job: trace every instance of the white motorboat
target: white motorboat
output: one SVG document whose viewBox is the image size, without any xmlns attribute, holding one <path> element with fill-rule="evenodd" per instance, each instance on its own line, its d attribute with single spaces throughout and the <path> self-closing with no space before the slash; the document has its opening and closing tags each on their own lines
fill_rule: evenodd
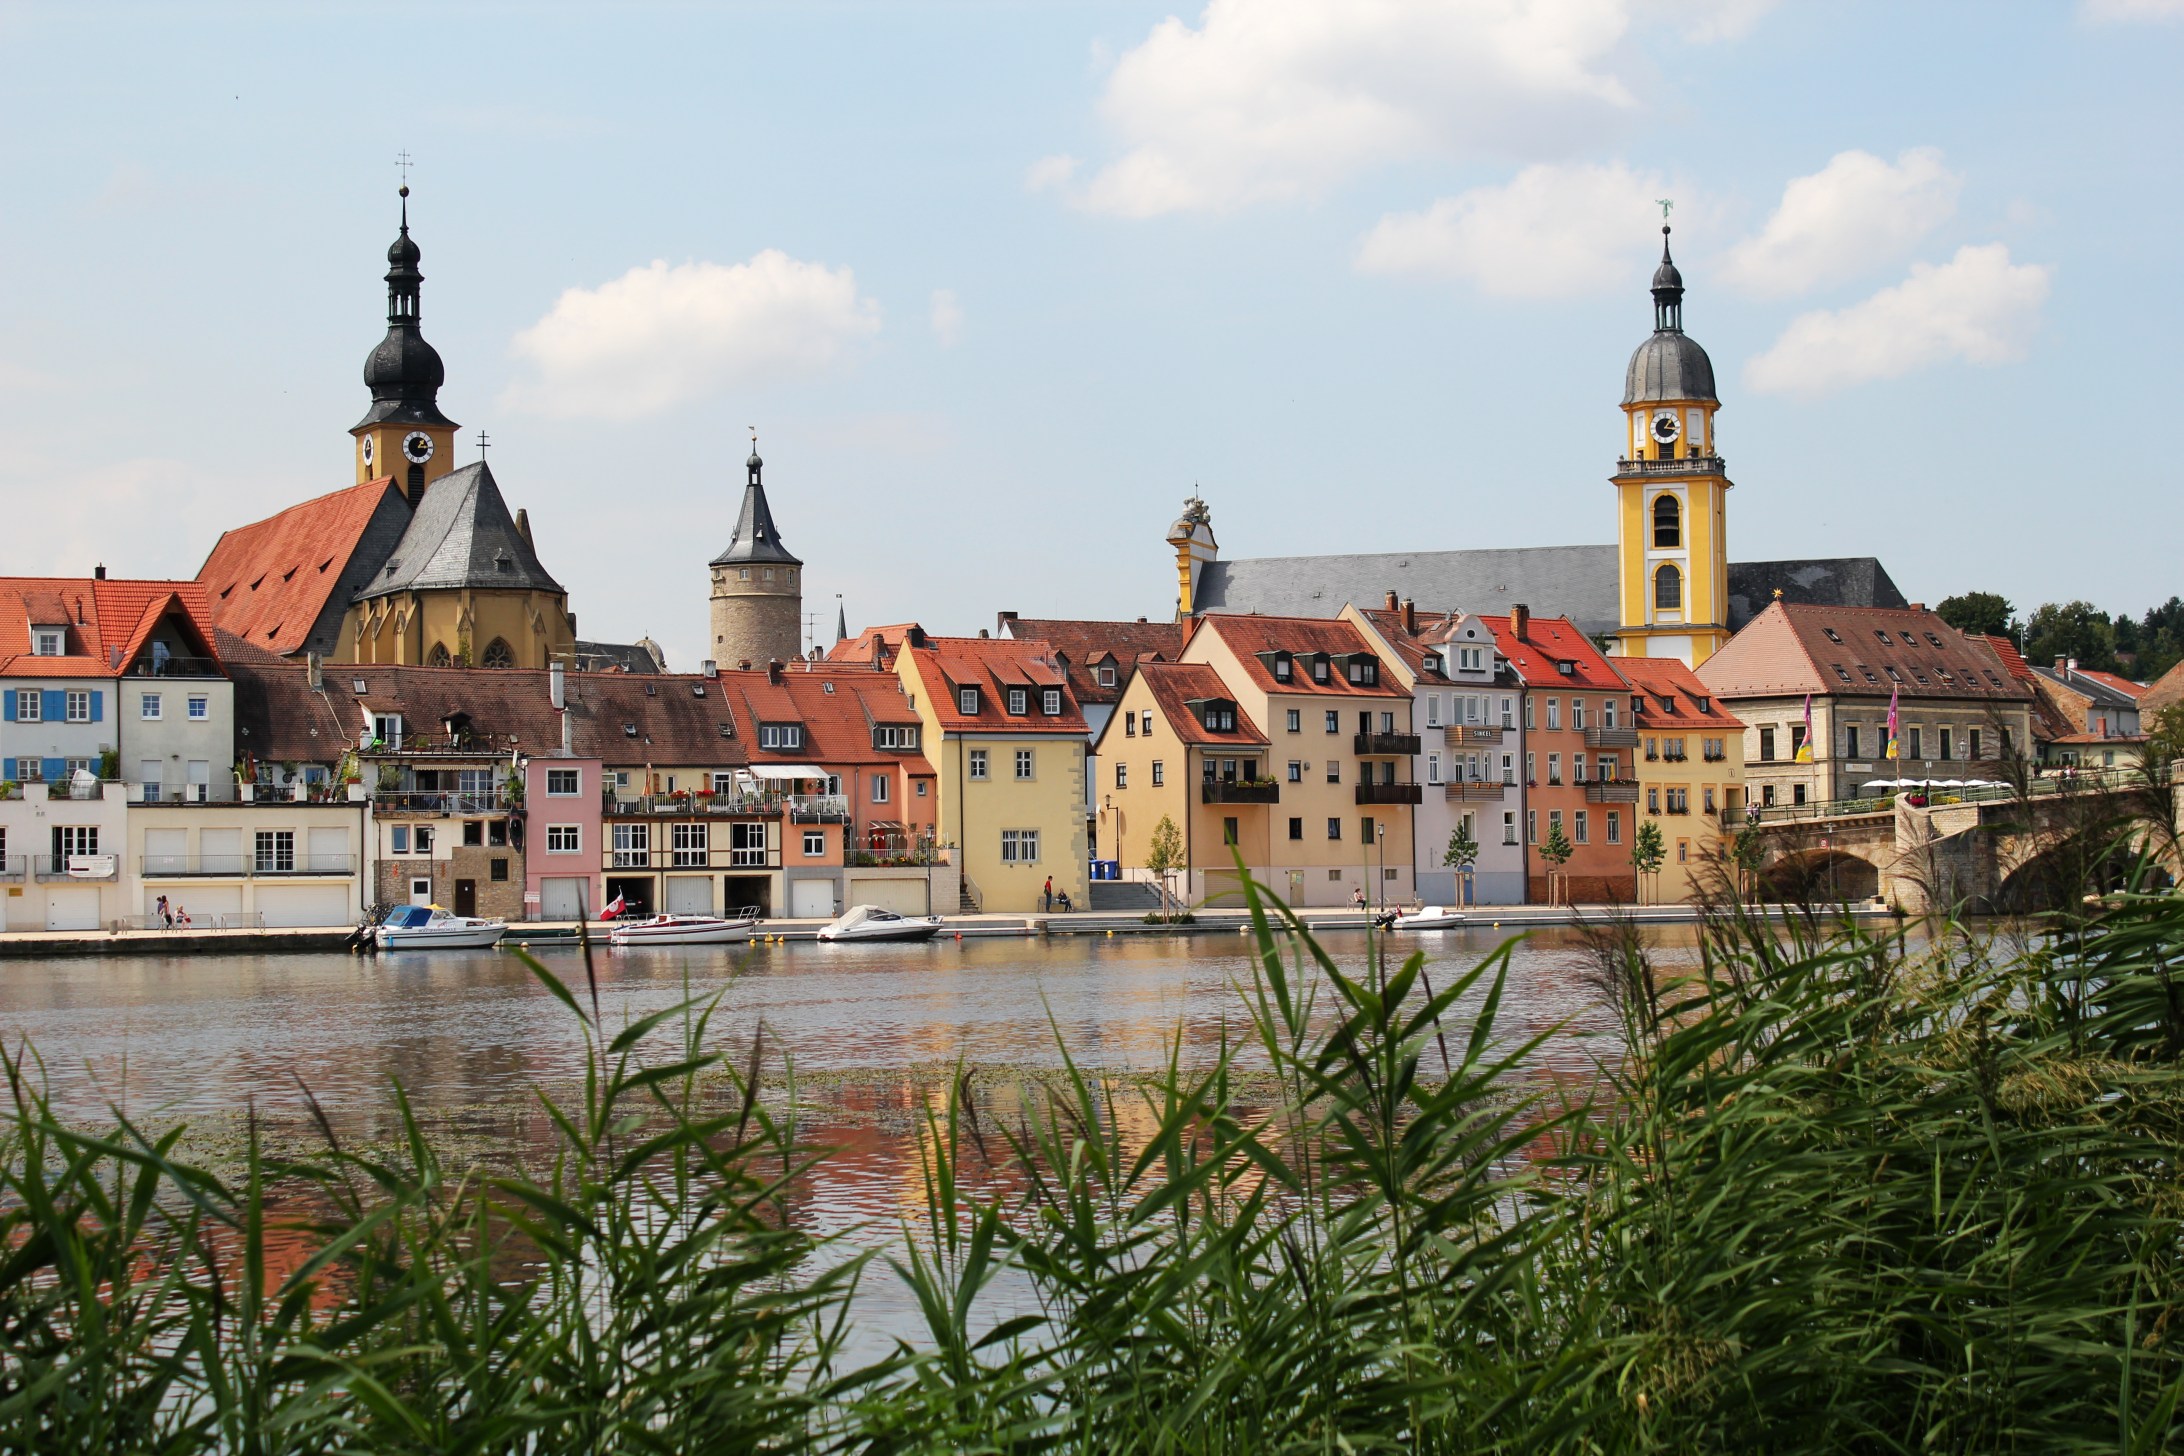
<svg viewBox="0 0 2184 1456">
<path fill-rule="evenodd" d="M 403 906 L 395 908 L 374 930 L 373 937 L 379 949 L 461 949 L 493 947 L 502 939 L 508 928 L 504 920 L 454 915 L 439 906 Z"/>
<path fill-rule="evenodd" d="M 1390 929 L 1419 931 L 1449 929 L 1465 925 L 1466 915 L 1437 906 L 1426 906 L 1416 911 L 1397 914 L 1389 923 Z"/>
<path fill-rule="evenodd" d="M 909 917 L 872 905 L 858 905 L 818 931 L 817 939 L 829 942 L 879 941 L 908 941 L 929 939 L 943 927 L 939 916 Z"/>
<path fill-rule="evenodd" d="M 746 907 L 733 918 L 686 914 L 665 914 L 613 926 L 608 933 L 608 942 L 617 947 L 706 945 L 741 943 L 749 939 L 759 918 L 757 907 Z"/>
</svg>

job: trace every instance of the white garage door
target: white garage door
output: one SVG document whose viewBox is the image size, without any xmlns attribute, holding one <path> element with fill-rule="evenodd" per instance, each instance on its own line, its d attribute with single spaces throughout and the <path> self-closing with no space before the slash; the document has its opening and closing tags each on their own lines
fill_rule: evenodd
<svg viewBox="0 0 2184 1456">
<path fill-rule="evenodd" d="M 590 909 L 596 909 L 595 897 L 589 893 L 587 879 L 573 877 L 542 878 L 540 885 L 540 915 L 541 919 L 575 921 Z"/>
<path fill-rule="evenodd" d="M 805 878 L 790 881 L 790 913 L 792 917 L 833 919 L 835 912 L 835 885 L 831 879 Z"/>
<path fill-rule="evenodd" d="M 304 885 L 272 886 L 260 885 L 255 902 L 267 927 L 336 927 L 353 923 L 357 917 L 352 913 L 346 888 L 340 885 Z"/>
<path fill-rule="evenodd" d="M 221 923 L 221 917 L 227 917 L 225 924 L 241 925 L 242 887 L 238 886 L 180 886 L 170 891 L 170 903 L 178 910 L 187 910 L 192 929 L 212 928 Z"/>
<path fill-rule="evenodd" d="M 710 877 L 690 876 L 672 876 L 667 879 L 665 888 L 666 912 L 677 914 L 712 914 L 715 908 L 713 882 Z"/>
<path fill-rule="evenodd" d="M 848 903 L 852 905 L 868 904 L 908 915 L 926 915 L 927 886 L 923 877 L 914 879 L 854 879 L 850 881 Z"/>
<path fill-rule="evenodd" d="M 48 888 L 46 929 L 60 931 L 94 930 L 100 928 L 100 891 L 95 887 L 68 886 Z"/>
</svg>

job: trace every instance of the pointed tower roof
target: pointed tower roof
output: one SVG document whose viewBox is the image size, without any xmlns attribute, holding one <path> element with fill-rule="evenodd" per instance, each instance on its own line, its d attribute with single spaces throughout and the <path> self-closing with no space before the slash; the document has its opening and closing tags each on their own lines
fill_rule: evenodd
<svg viewBox="0 0 2184 1456">
<path fill-rule="evenodd" d="M 428 483 L 405 532 L 380 571 L 356 594 L 359 601 L 404 591 L 440 589 L 531 590 L 561 593 L 564 588 L 550 576 L 517 526 L 486 463 L 482 459 Z"/>
<path fill-rule="evenodd" d="M 1682 331 L 1681 312 L 1685 287 L 1669 251 L 1669 227 L 1663 226 L 1663 256 L 1650 284 L 1656 310 L 1656 332 L 1635 350 L 1626 372 L 1625 406 L 1643 402 L 1691 401 L 1718 403 L 1712 364 L 1705 350 Z"/>
<path fill-rule="evenodd" d="M 846 606 L 838 602 L 838 611 L 837 634 L 835 641 L 839 643 L 846 640 L 849 636 L 846 626 Z"/>
<path fill-rule="evenodd" d="M 734 534 L 729 544 L 709 565 L 740 565 L 752 563 L 802 565 L 801 561 L 782 546 L 770 510 L 762 483 L 762 460 L 756 451 L 755 446 L 747 462 L 748 479 Z"/>
<path fill-rule="evenodd" d="M 398 237 L 389 249 L 387 336 L 369 353 L 362 375 L 373 396 L 373 404 L 355 429 L 388 422 L 457 428 L 437 407 L 437 390 L 445 380 L 444 365 L 436 350 L 423 338 L 420 330 L 421 251 L 409 234 L 406 213 L 407 186 L 401 187 L 402 209 Z"/>
</svg>

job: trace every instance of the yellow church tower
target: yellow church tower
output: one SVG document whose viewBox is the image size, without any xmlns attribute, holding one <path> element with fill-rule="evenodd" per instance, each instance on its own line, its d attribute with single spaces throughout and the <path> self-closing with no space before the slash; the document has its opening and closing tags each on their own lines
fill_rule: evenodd
<svg viewBox="0 0 2184 1456">
<path fill-rule="evenodd" d="M 1663 226 L 1663 259 L 1652 280 L 1656 331 L 1630 357 L 1623 401 L 1625 455 L 1612 479 L 1618 495 L 1620 629 L 1616 635 L 1619 656 L 1677 658 L 1695 667 L 1729 640 L 1725 500 L 1731 484 L 1716 446 L 1715 415 L 1719 407 L 1710 357 L 1682 328 L 1683 281 L 1669 254 L 1668 227 Z"/>
<path fill-rule="evenodd" d="M 372 407 L 350 432 L 354 438 L 357 483 L 392 477 L 414 507 L 428 482 L 453 471 L 454 436 L 458 426 L 438 409 L 437 390 L 445 381 L 445 367 L 436 350 L 421 336 L 421 251 L 410 236 L 407 220 L 407 185 L 400 187 L 402 203 L 400 230 L 389 252 L 387 335 L 368 355 L 363 378 L 372 393 Z"/>
</svg>

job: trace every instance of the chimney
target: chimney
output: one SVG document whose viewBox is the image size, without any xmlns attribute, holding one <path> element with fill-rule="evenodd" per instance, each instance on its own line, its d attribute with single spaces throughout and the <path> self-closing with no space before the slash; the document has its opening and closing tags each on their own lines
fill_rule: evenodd
<svg viewBox="0 0 2184 1456">
<path fill-rule="evenodd" d="M 716 661 L 711 659 L 701 661 L 700 668 L 701 675 L 709 679 L 718 678 L 718 669 Z"/>
<path fill-rule="evenodd" d="M 573 715 L 564 710 L 560 715 L 561 745 L 562 752 L 566 755 L 573 755 Z"/>
<path fill-rule="evenodd" d="M 1529 621 L 1529 610 L 1527 604 L 1516 603 L 1511 606 L 1510 615 L 1512 634 L 1519 641 L 1525 640 Z"/>
<path fill-rule="evenodd" d="M 1405 598 L 1402 603 L 1402 620 L 1406 634 L 1415 635 L 1418 630 L 1417 612 L 1414 599 Z"/>
<path fill-rule="evenodd" d="M 1145 624 L 1148 619 L 1144 616 L 1140 616 L 1135 620 L 1140 624 Z"/>
<path fill-rule="evenodd" d="M 558 711 L 565 710 L 567 705 L 566 682 L 566 667 L 563 661 L 557 659 L 549 665 L 549 694 L 552 707 Z"/>
<path fill-rule="evenodd" d="M 1392 588 L 1385 591 L 1385 610 L 1393 612 L 1398 609 L 1399 603 L 1398 593 Z"/>
<path fill-rule="evenodd" d="M 105 580 L 107 576 L 106 567 L 102 563 L 95 566 L 94 571 L 94 580 Z"/>
<path fill-rule="evenodd" d="M 516 513 L 514 523 L 516 532 L 526 545 L 534 545 L 526 508 L 519 508 Z"/>
<path fill-rule="evenodd" d="M 979 639 L 984 640 L 989 639 L 990 635 L 988 629 L 980 628 L 978 634 Z"/>
<path fill-rule="evenodd" d="M 767 667 L 767 674 L 769 683 L 779 685 L 783 680 L 783 663 L 778 659 L 771 659 Z"/>
<path fill-rule="evenodd" d="M 2066 677 L 2074 677 L 2078 667 L 2078 661 L 2073 657 L 2068 659 L 2064 669 Z"/>
<path fill-rule="evenodd" d="M 323 658 L 317 651 L 311 651 L 306 654 L 307 684 L 311 691 L 323 691 L 324 687 Z"/>
<path fill-rule="evenodd" d="M 1923 612 L 1926 610 L 1924 602 L 1913 602 L 1909 604 L 1909 610 L 1915 612 Z"/>
<path fill-rule="evenodd" d="M 1002 611 L 997 613 L 997 630 L 1001 635 L 1013 636 L 1012 627 L 1020 618 L 1020 614 L 1015 611 Z"/>
<path fill-rule="evenodd" d="M 743 671 L 749 671 L 752 667 L 752 662 L 748 659 L 743 659 L 738 661 L 738 670 Z"/>
</svg>

